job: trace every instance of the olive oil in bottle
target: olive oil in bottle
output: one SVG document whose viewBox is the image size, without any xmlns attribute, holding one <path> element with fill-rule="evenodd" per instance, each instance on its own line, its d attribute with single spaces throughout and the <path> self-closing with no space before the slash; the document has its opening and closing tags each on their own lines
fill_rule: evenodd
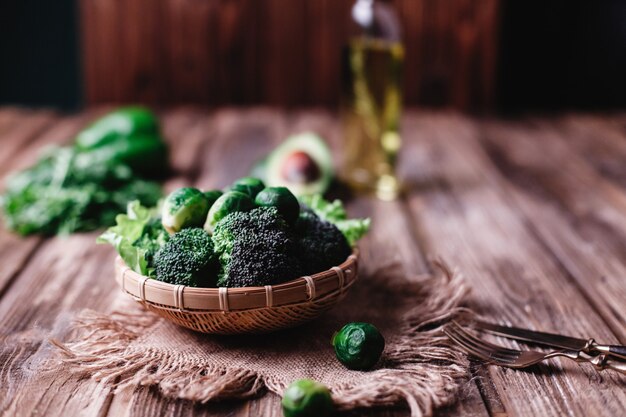
<svg viewBox="0 0 626 417">
<path fill-rule="evenodd" d="M 401 84 L 404 49 L 399 39 L 399 26 L 391 8 L 385 4 L 377 4 L 370 0 L 357 0 L 353 12 L 353 18 L 362 30 L 360 35 L 352 37 L 344 48 L 342 59 L 342 88 L 341 111 L 344 139 L 344 163 L 342 169 L 342 178 L 355 189 L 374 192 L 379 198 L 387 200 L 395 198 L 399 191 L 399 185 L 395 173 L 396 158 L 400 148 L 399 122 L 401 110 Z"/>
</svg>

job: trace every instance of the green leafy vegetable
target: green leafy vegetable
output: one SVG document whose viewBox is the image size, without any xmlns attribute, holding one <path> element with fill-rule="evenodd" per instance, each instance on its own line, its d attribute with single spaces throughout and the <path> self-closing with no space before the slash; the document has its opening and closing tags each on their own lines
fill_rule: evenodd
<svg viewBox="0 0 626 417">
<path fill-rule="evenodd" d="M 156 204 L 161 195 L 160 184 L 149 179 L 163 174 L 167 166 L 167 150 L 160 136 L 154 116 L 146 109 L 119 109 L 113 113 L 114 117 L 105 117 L 95 124 L 99 129 L 88 128 L 78 135 L 83 147 L 78 143 L 73 146 L 48 148 L 34 166 L 14 174 L 8 178 L 6 191 L 1 200 L 6 227 L 23 235 L 38 233 L 49 235 L 86 231 L 113 224 L 116 214 L 124 210 L 128 201 L 139 200 L 141 204 L 149 206 Z"/>
<path fill-rule="evenodd" d="M 369 230 L 371 222 L 369 218 L 361 219 L 348 219 L 346 210 L 340 200 L 335 200 L 331 202 L 327 201 L 320 194 L 309 196 L 301 196 L 300 201 L 313 211 L 318 216 L 322 219 L 334 224 L 344 235 L 351 246 L 354 246 L 358 240 L 366 234 Z"/>
<path fill-rule="evenodd" d="M 161 225 L 156 213 L 160 211 L 156 208 L 149 209 L 143 206 L 138 201 L 128 202 L 127 213 L 117 215 L 115 219 L 117 224 L 109 228 L 97 239 L 97 243 L 107 243 L 113 246 L 127 265 L 133 270 L 143 275 L 154 276 L 152 261 L 154 254 L 169 240 L 169 235 Z"/>
</svg>

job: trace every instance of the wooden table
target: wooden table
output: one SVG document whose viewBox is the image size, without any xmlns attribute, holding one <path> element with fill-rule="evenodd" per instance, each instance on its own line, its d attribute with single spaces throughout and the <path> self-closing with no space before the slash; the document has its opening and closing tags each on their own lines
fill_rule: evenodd
<svg viewBox="0 0 626 417">
<path fill-rule="evenodd" d="M 350 203 L 351 214 L 372 216 L 374 229 L 363 245 L 376 245 L 381 257 L 400 259 L 408 274 L 428 272 L 427 255 L 439 255 L 461 269 L 474 289 L 470 300 L 476 308 L 497 320 L 611 342 L 626 342 L 626 116 L 568 115 L 550 119 L 530 118 L 515 121 L 475 120 L 456 114 L 407 111 L 403 126 L 405 143 L 398 172 L 408 185 L 407 197 L 389 204 L 361 196 Z M 141 387 L 115 393 L 95 381 L 62 374 L 42 379 L 37 367 L 54 352 L 45 340 L 66 335 L 73 314 L 82 309 L 113 310 L 122 296 L 113 281 L 113 250 L 94 244 L 95 233 L 52 239 L 20 238 L 2 230 L 0 240 L 0 414 L 8 416 L 211 416 L 281 416 L 278 396 L 268 395 L 252 401 L 199 405 L 162 398 L 155 389 Z M 179 175 L 167 183 L 168 188 L 192 183 L 200 187 L 220 187 L 247 173 L 249 166 L 289 133 L 307 129 L 318 131 L 337 148 L 340 137 L 337 121 L 329 112 L 318 110 L 287 113 L 269 109 L 207 111 L 194 108 L 178 108 L 162 112 L 165 133 L 173 148 L 172 162 Z M 465 385 L 458 404 L 440 412 L 444 415 L 507 416 L 618 416 L 626 414 L 626 378 L 609 372 L 598 374 L 590 367 L 557 360 L 527 372 L 475 365 L 474 378 Z M 107 109 L 97 109 L 66 117 L 53 112 L 6 108 L 0 110 L 0 176 L 32 163 L 43 145 L 68 142 L 80 128 Z M 404 416 L 406 409 L 353 413 L 357 415 Z"/>
</svg>

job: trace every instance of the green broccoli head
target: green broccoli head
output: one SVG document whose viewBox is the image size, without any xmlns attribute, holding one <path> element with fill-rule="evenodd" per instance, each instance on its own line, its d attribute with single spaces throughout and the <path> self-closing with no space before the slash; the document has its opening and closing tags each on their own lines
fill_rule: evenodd
<svg viewBox="0 0 626 417">
<path fill-rule="evenodd" d="M 296 243 L 285 220 L 278 213 L 277 207 L 261 207 L 248 212 L 235 212 L 228 215 L 217 223 L 213 235 L 213 239 L 215 250 L 219 255 L 222 270 L 218 282 L 218 286 L 234 287 L 259 286 L 281 283 L 302 276 L 302 268 L 298 258 Z"/>
<path fill-rule="evenodd" d="M 351 252 L 351 248 L 342 232 L 333 224 L 320 218 L 310 211 L 304 210 L 303 209 L 296 224 L 296 230 L 298 241 L 299 258 L 302 264 L 303 268 L 305 274 L 310 275 L 327 270 L 333 266 L 337 266 L 344 262 Z"/>
<path fill-rule="evenodd" d="M 187 228 L 173 235 L 154 256 L 155 272 L 158 280 L 169 283 L 197 287 L 213 287 L 215 283 L 219 266 L 211 237 L 201 228 Z"/>
</svg>

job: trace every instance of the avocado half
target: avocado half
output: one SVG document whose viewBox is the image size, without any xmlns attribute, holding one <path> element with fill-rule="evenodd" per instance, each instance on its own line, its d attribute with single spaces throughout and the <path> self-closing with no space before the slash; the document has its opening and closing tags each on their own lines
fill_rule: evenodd
<svg viewBox="0 0 626 417">
<path fill-rule="evenodd" d="M 319 194 L 326 192 L 333 178 L 334 174 L 331 152 L 324 140 L 312 131 L 290 136 L 267 157 L 264 175 L 269 186 L 282 186 L 287 187 L 297 196 Z"/>
</svg>

